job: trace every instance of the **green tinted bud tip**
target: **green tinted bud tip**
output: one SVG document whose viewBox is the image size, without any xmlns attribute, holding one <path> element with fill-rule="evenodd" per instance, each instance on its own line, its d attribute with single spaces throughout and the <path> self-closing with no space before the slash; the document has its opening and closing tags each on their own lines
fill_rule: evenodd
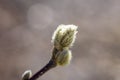
<svg viewBox="0 0 120 80">
<path fill-rule="evenodd" d="M 64 48 L 68 48 L 72 46 L 75 40 L 77 31 L 77 26 L 73 25 L 64 25 L 62 24 L 61 26 L 60 24 L 54 33 L 52 37 L 52 41 L 54 44 L 55 48 L 57 48 L 59 50 Z"/>
</svg>

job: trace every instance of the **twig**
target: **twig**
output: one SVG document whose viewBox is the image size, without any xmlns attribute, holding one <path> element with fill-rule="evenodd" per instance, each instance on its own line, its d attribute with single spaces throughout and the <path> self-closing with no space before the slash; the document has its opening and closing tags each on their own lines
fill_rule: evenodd
<svg viewBox="0 0 120 80">
<path fill-rule="evenodd" d="M 53 68 L 56 67 L 56 63 L 51 59 L 47 65 L 45 66 L 35 74 L 28 80 L 35 80 L 39 77 L 43 75 L 44 73 Z"/>
</svg>

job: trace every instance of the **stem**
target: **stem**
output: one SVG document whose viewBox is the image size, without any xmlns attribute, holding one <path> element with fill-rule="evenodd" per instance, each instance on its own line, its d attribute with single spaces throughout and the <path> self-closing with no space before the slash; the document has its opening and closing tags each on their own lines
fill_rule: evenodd
<svg viewBox="0 0 120 80">
<path fill-rule="evenodd" d="M 45 66 L 40 70 L 32 76 L 29 80 L 35 80 L 41 76 L 46 72 L 51 69 L 57 66 L 54 60 L 51 59 L 47 65 Z"/>
</svg>

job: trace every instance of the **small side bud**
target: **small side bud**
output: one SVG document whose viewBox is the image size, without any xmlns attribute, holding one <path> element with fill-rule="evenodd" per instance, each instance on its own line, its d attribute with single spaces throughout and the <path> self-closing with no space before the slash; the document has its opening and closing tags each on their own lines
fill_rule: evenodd
<svg viewBox="0 0 120 80">
<path fill-rule="evenodd" d="M 62 50 L 64 51 L 59 51 L 56 55 L 56 63 L 61 66 L 63 66 L 69 64 L 72 58 L 72 55 L 70 50 Z"/>
<path fill-rule="evenodd" d="M 29 80 L 32 75 L 32 74 L 31 70 L 29 70 L 25 71 L 22 75 L 22 80 Z"/>
</svg>

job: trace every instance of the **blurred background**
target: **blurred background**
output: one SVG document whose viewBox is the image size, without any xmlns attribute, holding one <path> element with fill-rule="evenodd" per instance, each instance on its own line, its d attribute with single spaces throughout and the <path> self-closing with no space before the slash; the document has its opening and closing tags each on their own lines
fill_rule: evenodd
<svg viewBox="0 0 120 80">
<path fill-rule="evenodd" d="M 49 71 L 37 80 L 120 80 L 120 0 L 0 0 L 0 80 L 21 80 L 21 76 L 24 71 L 31 69 L 33 74 L 43 67 L 49 60 L 51 56 L 51 52 L 53 47 L 51 40 L 52 35 L 57 26 L 61 24 L 73 24 L 78 26 L 78 32 L 76 41 L 74 45 L 71 49 L 73 53 L 73 58 L 70 65 L 63 67 L 57 67 Z"/>
</svg>

